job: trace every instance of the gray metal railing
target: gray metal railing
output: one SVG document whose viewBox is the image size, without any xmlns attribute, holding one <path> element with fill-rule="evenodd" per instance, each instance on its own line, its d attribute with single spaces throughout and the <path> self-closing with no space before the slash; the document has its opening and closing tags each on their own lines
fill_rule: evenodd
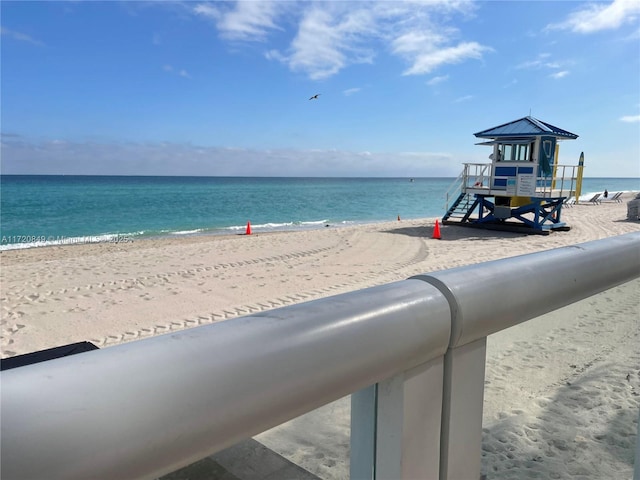
<svg viewBox="0 0 640 480">
<path fill-rule="evenodd" d="M 492 175 L 492 164 L 488 163 L 465 163 L 463 170 L 450 186 L 445 193 L 445 201 L 444 210 L 447 211 L 452 204 L 458 197 L 463 190 L 478 184 L 489 187 L 489 185 Z"/>
<path fill-rule="evenodd" d="M 555 196 L 561 196 L 570 197 L 575 195 L 578 181 L 578 169 L 581 167 L 574 165 L 557 165 L 556 170 L 556 174 L 553 180 L 552 194 Z"/>
<path fill-rule="evenodd" d="M 490 163 L 465 163 L 462 171 L 445 193 L 445 211 L 447 211 L 452 204 L 465 189 L 472 188 L 478 186 L 485 187 L 491 190 L 492 186 L 491 181 L 493 177 L 493 170 L 494 164 Z M 566 165 L 557 165 L 554 176 L 543 179 L 537 179 L 536 196 L 545 198 L 566 196 L 569 197 L 575 195 L 577 186 L 578 179 L 577 174 L 579 166 Z M 521 162 L 510 162 L 511 165 Z M 500 177 L 504 179 L 508 177 Z"/>
<path fill-rule="evenodd" d="M 465 173 L 466 171 L 466 165 L 463 170 L 458 176 L 452 183 L 449 187 L 445 193 L 445 199 L 444 210 L 447 211 L 454 201 L 457 199 L 461 192 L 464 184 Z"/>
<path fill-rule="evenodd" d="M 427 478 L 454 479 L 480 476 L 482 404 L 487 335 L 569 304 L 640 276 L 640 232 L 558 249 L 423 275 L 407 280 L 156 337 L 1 372 L 1 462 L 3 479 L 35 478 L 66 479 L 156 478 L 350 393 L 352 397 L 351 478 Z"/>
</svg>

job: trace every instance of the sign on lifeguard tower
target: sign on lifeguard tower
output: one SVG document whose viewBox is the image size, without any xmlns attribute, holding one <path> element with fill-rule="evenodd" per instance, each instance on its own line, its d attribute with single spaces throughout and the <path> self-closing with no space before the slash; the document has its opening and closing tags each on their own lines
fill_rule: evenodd
<svg viewBox="0 0 640 480">
<path fill-rule="evenodd" d="M 476 137 L 485 140 L 477 145 L 491 148 L 488 156 L 492 163 L 476 164 L 464 164 L 464 170 L 447 195 L 447 201 L 452 201 L 441 223 L 483 228 L 507 230 L 546 234 L 556 230 L 567 230 L 571 228 L 560 220 L 564 200 L 579 193 L 583 165 L 569 166 L 558 164 L 559 142 L 563 140 L 576 139 L 577 135 L 532 117 L 528 116 L 511 122 L 476 133 Z"/>
<path fill-rule="evenodd" d="M 534 196 L 536 191 L 536 179 L 534 175 L 530 174 L 521 174 L 517 176 L 517 188 L 516 190 L 517 196 Z"/>
</svg>

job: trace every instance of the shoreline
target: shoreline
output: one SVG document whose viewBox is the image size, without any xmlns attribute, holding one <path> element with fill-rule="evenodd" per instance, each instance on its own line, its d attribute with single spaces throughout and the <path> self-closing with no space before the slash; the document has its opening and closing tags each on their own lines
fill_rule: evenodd
<svg viewBox="0 0 640 480">
<path fill-rule="evenodd" d="M 69 246 L 91 244 L 114 243 L 126 243 L 167 238 L 182 238 L 244 235 L 246 224 L 216 227 L 199 227 L 188 230 L 163 230 L 151 233 L 140 231 L 86 234 L 77 236 L 57 235 L 3 235 L 0 245 L 0 253 L 8 251 L 59 246 Z M 282 233 L 322 229 L 328 227 L 336 228 L 386 223 L 394 220 L 391 219 L 349 220 L 342 220 L 335 222 L 324 220 L 312 220 L 278 223 L 251 224 L 252 231 L 256 234 L 277 233 Z M 434 221 L 441 218 L 444 212 L 437 216 L 409 216 L 405 218 L 400 214 L 401 220 L 427 220 Z M 603 191 L 581 193 L 579 200 L 587 203 L 596 193 L 600 193 L 600 201 L 608 202 L 603 196 Z M 609 194 L 609 198 L 622 191 L 622 198 L 628 200 L 632 198 L 636 192 L 632 190 L 612 190 Z"/>
<path fill-rule="evenodd" d="M 10 356 L 80 341 L 91 341 L 102 347 L 164 332 L 208 323 L 267 309 L 408 278 L 417 274 L 549 249 L 640 230 L 640 222 L 626 221 L 626 203 L 579 204 L 563 210 L 563 218 L 572 229 L 567 232 L 554 232 L 546 236 L 441 225 L 442 240 L 431 239 L 436 218 L 427 218 L 280 232 L 258 232 L 253 234 L 169 236 L 141 239 L 129 242 L 62 245 L 26 249 L 4 250 L 0 256 L 2 288 L 2 357 Z"/>
<path fill-rule="evenodd" d="M 77 237 L 69 237 L 67 242 L 37 245 L 13 246 L 21 244 L 8 244 L 0 245 L 0 258 L 4 255 L 9 256 L 7 252 L 23 251 L 27 250 L 32 251 L 40 250 L 73 248 L 86 246 L 127 245 L 151 245 L 151 242 L 167 242 L 167 246 L 174 242 L 201 242 L 214 241 L 219 238 L 235 238 L 248 236 L 242 232 L 246 227 L 232 226 L 212 230 L 189 233 L 172 232 L 159 234 L 135 236 L 131 233 L 120 233 L 93 235 L 88 235 Z M 379 226 L 396 223 L 394 220 L 348 220 L 337 223 L 333 223 L 321 221 L 315 222 L 302 222 L 316 225 L 301 226 L 297 225 L 285 228 L 262 229 L 260 225 L 251 224 L 252 232 L 251 236 L 288 234 L 292 233 L 330 229 L 355 228 L 366 226 Z M 563 216 L 567 215 L 571 208 L 591 205 L 587 200 L 597 193 L 601 194 L 604 192 L 591 192 L 581 194 L 580 199 L 583 203 L 563 207 Z M 634 198 L 640 191 L 624 191 L 620 202 L 613 202 L 607 199 L 601 198 L 602 203 L 607 204 L 626 205 L 626 202 Z M 436 217 L 414 217 L 401 218 L 397 223 L 405 222 L 426 222 L 432 226 L 436 219 L 440 221 L 442 216 Z M 615 195 L 619 191 L 610 191 L 609 197 Z M 99 238 L 103 240 L 92 241 Z"/>
<path fill-rule="evenodd" d="M 74 242 L 6 249 L 0 249 L 0 259 L 4 261 L 13 262 L 17 252 L 28 252 L 25 256 L 44 257 L 49 257 L 48 253 L 55 251 L 55 255 L 71 256 L 72 249 L 78 249 L 78 254 L 82 255 L 81 249 L 86 248 L 93 250 L 97 248 L 107 251 L 114 251 L 108 246 L 121 247 L 117 250 L 131 250 L 149 248 L 154 248 L 164 245 L 168 247 L 200 243 L 205 243 L 235 239 L 254 238 L 265 236 L 274 236 L 333 230 L 350 229 L 357 229 L 363 227 L 381 227 L 389 228 L 393 225 L 423 223 L 433 225 L 437 218 L 439 222 L 441 217 L 427 217 L 423 218 L 408 218 L 394 221 L 390 220 L 382 221 L 355 221 L 348 224 L 330 224 L 323 226 L 305 228 L 268 230 L 255 231 L 253 223 L 251 236 L 244 233 L 229 232 L 221 233 L 165 234 L 161 235 L 143 236 L 122 241 L 100 241 Z M 47 252 L 40 255 L 36 252 Z"/>
<path fill-rule="evenodd" d="M 172 239 L 178 239 L 245 236 L 246 225 L 244 226 L 235 226 L 207 229 L 197 229 L 193 231 L 179 231 L 154 234 L 120 233 L 112 233 L 72 237 L 58 236 L 58 240 L 44 240 L 35 242 L 3 243 L 0 247 L 0 253 L 8 251 L 82 245 L 130 243 L 153 240 Z M 277 224 L 251 224 L 252 235 L 275 234 L 296 232 L 312 230 L 322 230 L 326 228 L 343 228 L 356 227 L 362 225 L 374 225 L 388 223 L 393 220 L 346 220 L 335 223 L 324 221 L 319 221 L 284 224 L 280 226 L 271 226 Z M 435 217 L 424 218 L 420 217 L 410 217 L 405 220 L 418 221 L 422 220 L 429 221 L 435 221 Z M 42 238 L 22 236 L 27 240 Z M 8 236 L 3 238 L 16 238 L 20 236 Z"/>
</svg>

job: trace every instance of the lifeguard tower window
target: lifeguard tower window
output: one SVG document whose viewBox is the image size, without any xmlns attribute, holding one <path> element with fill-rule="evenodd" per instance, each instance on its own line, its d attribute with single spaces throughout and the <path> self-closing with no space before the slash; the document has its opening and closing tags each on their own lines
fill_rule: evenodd
<svg viewBox="0 0 640 480">
<path fill-rule="evenodd" d="M 505 161 L 533 161 L 532 148 L 533 145 L 529 143 L 523 143 L 521 144 L 504 144 L 499 146 L 500 150 L 502 150 L 502 155 L 500 156 L 500 160 Z"/>
</svg>

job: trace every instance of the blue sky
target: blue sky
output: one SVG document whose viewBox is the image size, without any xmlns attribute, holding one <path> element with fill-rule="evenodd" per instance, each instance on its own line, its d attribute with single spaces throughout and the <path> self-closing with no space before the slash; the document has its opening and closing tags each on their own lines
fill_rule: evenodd
<svg viewBox="0 0 640 480">
<path fill-rule="evenodd" d="M 529 115 L 580 135 L 577 140 L 561 142 L 560 164 L 576 164 L 581 151 L 585 152 L 586 177 L 640 177 L 640 0 L 606 2 L 544 1 L 308 2 L 262 0 L 246 2 L 162 1 L 150 2 L 49 2 L 1 1 L 1 82 L 2 173 L 49 174 L 312 176 L 457 176 L 464 162 L 486 162 L 488 150 L 477 145 L 473 133 Z"/>
</svg>

